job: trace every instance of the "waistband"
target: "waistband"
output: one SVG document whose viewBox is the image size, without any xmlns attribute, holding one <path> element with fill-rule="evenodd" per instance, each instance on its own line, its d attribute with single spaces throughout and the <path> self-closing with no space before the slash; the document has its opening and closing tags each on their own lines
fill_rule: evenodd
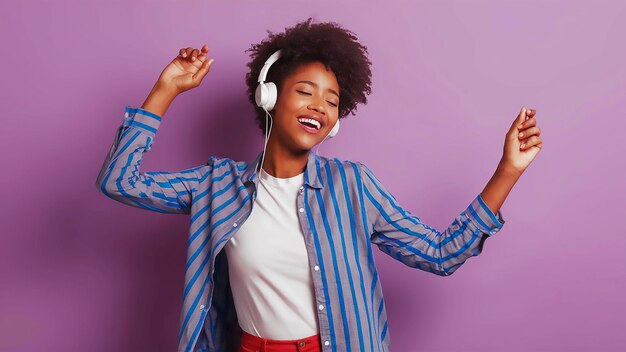
<svg viewBox="0 0 626 352">
<path fill-rule="evenodd" d="M 250 349 L 257 351 L 266 352 L 314 352 L 321 351 L 321 335 L 319 334 L 309 336 L 304 338 L 292 340 L 282 340 L 266 339 L 250 334 L 245 331 L 242 331 L 241 340 L 241 346 Z M 246 349 L 240 348 L 240 351 L 246 351 Z"/>
</svg>

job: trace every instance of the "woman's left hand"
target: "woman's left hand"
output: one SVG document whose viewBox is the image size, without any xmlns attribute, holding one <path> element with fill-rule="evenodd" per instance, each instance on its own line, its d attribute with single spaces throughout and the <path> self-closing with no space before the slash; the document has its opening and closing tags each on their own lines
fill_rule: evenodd
<svg viewBox="0 0 626 352">
<path fill-rule="evenodd" d="M 506 137 L 503 156 L 501 162 L 504 166 L 512 168 L 518 172 L 523 173 L 542 148 L 542 139 L 540 135 L 540 129 L 537 124 L 535 116 L 536 110 L 523 107 L 513 123 Z"/>
</svg>

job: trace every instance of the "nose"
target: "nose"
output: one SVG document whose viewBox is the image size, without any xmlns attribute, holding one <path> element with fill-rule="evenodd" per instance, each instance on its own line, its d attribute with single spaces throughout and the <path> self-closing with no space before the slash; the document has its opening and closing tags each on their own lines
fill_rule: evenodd
<svg viewBox="0 0 626 352">
<path fill-rule="evenodd" d="M 316 100 L 314 100 L 309 106 L 310 109 L 314 110 L 319 113 L 325 115 L 325 112 L 323 103 L 320 103 Z"/>
</svg>

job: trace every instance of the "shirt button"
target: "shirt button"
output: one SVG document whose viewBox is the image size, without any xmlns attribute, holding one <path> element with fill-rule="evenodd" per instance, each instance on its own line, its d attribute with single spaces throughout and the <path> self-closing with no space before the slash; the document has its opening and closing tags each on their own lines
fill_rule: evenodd
<svg viewBox="0 0 626 352">
<path fill-rule="evenodd" d="M 321 310 L 323 310 L 324 306 L 320 304 L 318 308 Z"/>
<path fill-rule="evenodd" d="M 319 266 L 315 265 L 314 268 L 315 271 L 319 271 Z"/>
<path fill-rule="evenodd" d="M 305 343 L 306 342 L 300 342 L 299 345 L 300 347 L 304 347 Z"/>
<path fill-rule="evenodd" d="M 127 119 L 129 117 L 129 113 L 127 112 L 126 111 L 124 115 Z"/>
<path fill-rule="evenodd" d="M 204 309 L 205 307 L 205 305 L 200 305 L 199 309 Z"/>
<path fill-rule="evenodd" d="M 300 213 L 301 212 L 304 212 L 304 208 L 299 208 Z"/>
<path fill-rule="evenodd" d="M 236 227 L 237 225 L 236 221 L 234 224 L 233 222 L 233 227 Z"/>
<path fill-rule="evenodd" d="M 325 341 L 324 343 L 327 347 L 330 343 L 329 341 Z"/>
<path fill-rule="evenodd" d="M 304 188 L 302 185 L 300 188 L 300 192 L 302 193 Z"/>
</svg>

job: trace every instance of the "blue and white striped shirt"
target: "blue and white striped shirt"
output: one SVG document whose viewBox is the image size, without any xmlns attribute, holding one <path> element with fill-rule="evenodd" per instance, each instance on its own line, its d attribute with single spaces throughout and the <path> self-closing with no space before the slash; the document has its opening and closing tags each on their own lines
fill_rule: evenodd
<svg viewBox="0 0 626 352">
<path fill-rule="evenodd" d="M 304 175 L 304 183 L 297 196 L 297 212 L 303 231 L 313 279 L 315 299 L 323 351 L 389 351 L 390 339 L 382 288 L 378 276 L 371 245 L 376 244 L 380 250 L 408 266 L 443 276 L 452 275 L 469 257 L 480 255 L 485 239 L 499 231 L 505 222 L 500 211 L 496 215 L 488 208 L 479 194 L 448 228 L 441 232 L 425 224 L 415 215 L 403 208 L 368 167 L 362 163 L 320 156 L 310 151 Z M 164 213 L 191 214 L 184 291 L 178 339 L 180 351 L 237 351 L 242 330 L 239 326 L 228 279 L 228 265 L 223 247 L 250 214 L 254 203 L 259 178 L 255 168 L 261 159 L 261 152 L 252 163 L 211 155 L 206 164 L 177 172 L 139 172 L 139 166 L 144 152 L 150 149 L 162 118 L 143 109 L 126 106 L 123 124 L 117 129 L 114 141 L 97 178 L 97 187 L 108 197 L 131 206 Z"/>
</svg>

